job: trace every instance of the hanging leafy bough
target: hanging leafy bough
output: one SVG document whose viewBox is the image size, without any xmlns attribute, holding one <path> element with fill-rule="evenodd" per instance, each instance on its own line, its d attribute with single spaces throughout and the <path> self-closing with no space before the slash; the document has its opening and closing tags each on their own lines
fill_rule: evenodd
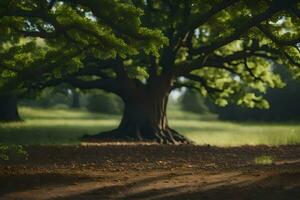
<svg viewBox="0 0 300 200">
<path fill-rule="evenodd" d="M 273 72 L 271 64 L 278 63 L 284 64 L 291 70 L 295 77 L 299 77 L 300 55 L 299 49 L 300 35 L 300 6 L 298 0 L 269 0 L 242 1 L 238 0 L 217 0 L 209 1 L 203 0 L 161 1 L 141 0 L 123 1 L 95 0 L 85 1 L 81 0 L 69 1 L 27 1 L 4 1 L 8 5 L 1 12 L 3 17 L 2 23 L 12 34 L 33 38 L 42 38 L 46 45 L 36 58 L 14 78 L 14 82 L 21 83 L 23 88 L 36 89 L 66 82 L 76 87 L 84 89 L 100 89 L 119 95 L 124 102 L 125 108 L 122 120 L 118 128 L 110 132 L 86 137 L 86 139 L 117 140 L 155 140 L 161 143 L 189 143 L 190 141 L 169 127 L 166 115 L 166 108 L 169 94 L 172 90 L 184 87 L 195 89 L 222 106 L 232 103 L 253 107 L 267 108 L 269 105 L 262 95 L 270 87 L 283 87 L 284 84 L 279 75 Z M 11 23 L 5 23 L 6 19 Z M 30 77 L 34 76 L 34 82 Z"/>
</svg>

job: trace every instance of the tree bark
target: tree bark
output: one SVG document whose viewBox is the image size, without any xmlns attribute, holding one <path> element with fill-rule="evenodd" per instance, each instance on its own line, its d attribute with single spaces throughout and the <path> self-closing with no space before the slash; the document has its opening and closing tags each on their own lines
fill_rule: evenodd
<svg viewBox="0 0 300 200">
<path fill-rule="evenodd" d="M 20 121 L 21 119 L 18 112 L 17 101 L 17 97 L 13 96 L 15 95 L 5 94 L 0 94 L 0 121 L 10 122 L 11 121 Z"/>
<path fill-rule="evenodd" d="M 174 130 L 169 127 L 166 112 L 168 100 L 168 93 L 160 94 L 159 91 L 150 92 L 152 91 L 144 89 L 144 91 L 136 92 L 134 96 L 123 98 L 124 103 L 125 107 L 122 119 L 117 129 L 108 132 L 100 133 L 96 135 L 90 136 L 84 136 L 83 140 L 87 141 L 104 140 L 108 141 L 112 140 L 125 141 L 155 141 L 159 143 L 169 144 L 188 143 L 192 143 L 188 139 L 178 133 Z"/>
</svg>

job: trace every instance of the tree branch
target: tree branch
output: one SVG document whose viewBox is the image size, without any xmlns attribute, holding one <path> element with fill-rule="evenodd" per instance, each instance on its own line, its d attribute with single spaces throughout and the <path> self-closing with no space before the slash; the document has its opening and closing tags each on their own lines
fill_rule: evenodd
<svg viewBox="0 0 300 200">
<path fill-rule="evenodd" d="M 288 54 L 289 53 L 283 52 L 284 55 L 291 64 L 299 68 L 300 68 L 300 63 L 293 59 L 293 57 Z"/>
<path fill-rule="evenodd" d="M 249 72 L 250 76 L 254 78 L 254 79 L 262 82 L 266 82 L 260 77 L 255 75 L 249 66 L 248 67 L 247 57 L 244 58 L 244 63 L 245 69 Z"/>
<path fill-rule="evenodd" d="M 188 32 L 192 32 L 198 27 L 202 25 L 210 19 L 210 18 L 226 8 L 231 6 L 240 1 L 241 0 L 224 0 L 220 3 L 219 3 L 211 8 L 211 10 L 210 10 L 206 13 L 196 16 L 191 15 L 190 18 L 194 20 L 192 21 L 182 28 L 182 30 L 178 32 L 178 37 L 182 37 L 184 35 Z"/>
<path fill-rule="evenodd" d="M 259 24 L 259 25 L 255 26 L 270 39 L 275 43 L 279 45 L 286 46 L 290 46 L 295 47 L 296 44 L 300 43 L 300 37 L 298 38 L 297 38 L 290 40 L 285 40 L 278 38 L 274 35 L 273 35 L 271 31 L 270 31 L 266 28 Z"/>
<path fill-rule="evenodd" d="M 281 54 L 281 52 L 275 49 L 271 49 L 264 46 L 261 46 L 263 47 L 250 48 L 240 51 L 235 52 L 231 54 L 225 56 L 213 55 L 198 58 L 191 61 L 187 61 L 182 63 L 177 64 L 176 69 L 176 74 L 179 75 L 183 75 L 197 69 L 199 69 L 205 66 L 209 67 L 210 66 L 222 66 L 226 63 L 230 64 L 234 61 L 244 60 L 244 58 L 251 57 L 258 57 L 266 59 L 278 59 Z M 273 55 L 268 55 L 271 54 Z"/>
<path fill-rule="evenodd" d="M 183 76 L 188 79 L 199 83 L 209 92 L 222 92 L 222 90 L 217 88 L 212 87 L 208 85 L 206 80 L 203 78 L 199 76 L 191 74 L 188 74 Z"/>
<path fill-rule="evenodd" d="M 74 77 L 70 76 L 72 77 L 66 77 L 55 79 L 51 79 L 47 81 L 43 82 L 39 82 L 35 83 L 30 86 L 31 89 L 41 89 L 52 86 L 59 85 L 63 83 L 67 83 L 73 86 L 74 87 L 82 89 L 101 89 L 107 92 L 112 92 L 116 94 L 120 94 L 120 87 L 119 87 L 117 82 L 113 79 L 106 79 L 88 80 L 84 80 Z"/>
<path fill-rule="evenodd" d="M 65 82 L 70 84 L 75 87 L 82 89 L 102 89 L 109 92 L 114 92 L 116 88 L 115 89 L 115 84 L 113 79 L 104 79 L 96 80 L 86 81 L 76 78 L 67 78 Z"/>
<path fill-rule="evenodd" d="M 79 69 L 76 73 L 72 74 L 74 76 L 97 76 L 102 78 L 103 79 L 109 79 L 110 77 L 98 67 L 96 66 L 94 67 L 90 65 L 88 65 L 83 68 Z"/>
<path fill-rule="evenodd" d="M 194 70 L 202 68 L 205 64 L 209 56 L 208 55 L 204 57 L 202 57 L 195 59 L 180 63 L 176 65 L 174 71 L 175 75 L 180 76 L 180 75 L 184 75 Z"/>
<path fill-rule="evenodd" d="M 222 39 L 218 41 L 213 42 L 211 45 L 205 45 L 193 50 L 194 55 L 195 54 L 208 54 L 223 46 L 224 46 L 238 39 L 245 33 L 250 29 L 256 26 L 260 23 L 272 17 L 274 14 L 283 9 L 277 4 L 281 3 L 277 1 L 274 1 L 266 11 L 260 14 L 253 17 L 241 26 L 235 27 L 235 31 L 229 36 Z M 289 0 L 294 3 L 297 1 L 293 0 Z"/>
</svg>

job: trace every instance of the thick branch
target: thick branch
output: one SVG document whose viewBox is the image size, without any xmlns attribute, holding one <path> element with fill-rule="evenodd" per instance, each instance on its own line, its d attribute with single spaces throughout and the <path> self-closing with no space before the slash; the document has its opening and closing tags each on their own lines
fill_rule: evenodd
<svg viewBox="0 0 300 200">
<path fill-rule="evenodd" d="M 208 54 L 223 46 L 224 46 L 238 39 L 245 33 L 252 28 L 256 26 L 262 22 L 270 18 L 277 12 L 283 9 L 280 6 L 280 1 L 274 1 L 266 11 L 260 14 L 255 16 L 242 25 L 237 27 L 235 27 L 235 31 L 231 35 L 224 38 L 218 41 L 213 42 L 211 45 L 208 45 L 202 46 L 194 50 L 193 53 L 197 54 L 201 54 L 203 53 Z M 293 0 L 290 0 L 290 3 L 294 3 L 297 1 Z"/>
<path fill-rule="evenodd" d="M 184 76 L 186 78 L 193 81 L 200 83 L 207 91 L 212 92 L 222 92 L 222 90 L 220 89 L 209 86 L 206 80 L 203 78 L 199 76 L 191 74 L 188 74 Z"/>
<path fill-rule="evenodd" d="M 241 0 L 224 0 L 220 3 L 219 3 L 211 8 L 208 12 L 197 16 L 193 15 L 190 16 L 190 23 L 187 23 L 187 25 L 183 27 L 181 31 L 178 33 L 179 37 L 183 37 L 187 32 L 192 32 L 198 27 L 204 24 L 205 23 L 212 17 L 224 9 L 231 6 L 240 1 Z"/>
<path fill-rule="evenodd" d="M 186 61 L 186 62 L 181 63 L 177 64 L 174 70 L 175 70 L 175 75 L 180 76 L 180 75 L 184 75 L 194 70 L 202 68 L 205 64 L 208 58 L 208 56 L 204 56 L 206 57 L 202 57 L 195 59 Z"/>
<path fill-rule="evenodd" d="M 74 87 L 82 89 L 101 89 L 108 92 L 112 92 L 118 94 L 120 94 L 120 88 L 118 85 L 117 81 L 113 79 L 107 79 L 87 80 L 82 80 L 78 78 L 74 77 L 62 77 L 64 78 L 52 79 L 51 79 L 42 83 L 41 82 L 32 84 L 30 88 L 34 90 L 35 89 L 41 89 L 57 85 L 64 83 L 68 83 Z"/>
<path fill-rule="evenodd" d="M 113 80 L 114 79 L 104 79 L 96 80 L 86 81 L 76 78 L 67 78 L 66 81 L 66 83 L 68 83 L 75 87 L 82 89 L 102 89 L 109 92 L 114 92 L 116 89 L 116 85 Z"/>
<path fill-rule="evenodd" d="M 291 64 L 299 68 L 300 68 L 300 63 L 293 59 L 293 57 L 288 54 L 289 53 L 283 52 L 284 55 L 290 63 Z"/>
<path fill-rule="evenodd" d="M 187 74 L 188 73 L 194 70 L 199 69 L 205 66 L 222 66 L 226 63 L 230 64 L 234 61 L 238 61 L 248 57 L 258 57 L 266 59 L 278 59 L 278 58 L 281 53 L 272 49 L 261 47 L 254 48 L 250 47 L 249 49 L 244 50 L 235 52 L 231 54 L 224 56 L 214 55 L 203 57 L 198 58 L 191 61 L 187 61 L 179 64 L 176 66 L 177 70 L 177 75 Z M 273 55 L 268 55 L 271 53 Z"/>
<path fill-rule="evenodd" d="M 95 73 L 98 73 L 99 74 L 95 74 L 98 75 L 102 76 L 99 73 L 104 72 L 101 70 L 106 69 L 111 69 L 116 73 L 118 78 L 128 79 L 128 74 L 125 68 L 123 61 L 120 57 L 118 57 L 114 59 L 101 60 L 93 57 L 94 56 L 88 56 L 83 62 L 85 63 L 86 67 L 91 68 L 96 68 L 94 69 L 93 69 Z"/>
<path fill-rule="evenodd" d="M 257 25 L 257 29 L 258 27 L 260 31 L 261 31 L 270 39 L 275 43 L 279 45 L 286 46 L 291 46 L 295 47 L 296 45 L 296 44 L 300 43 L 300 37 L 298 38 L 293 39 L 289 40 L 286 40 L 278 38 L 274 35 L 273 36 L 272 32 L 263 26 L 261 25 Z"/>
<path fill-rule="evenodd" d="M 111 78 L 108 75 L 99 68 L 97 66 L 93 66 L 89 65 L 90 66 L 85 66 L 84 68 L 77 70 L 79 71 L 73 74 L 76 76 L 97 76 L 103 78 L 101 79 L 106 79 Z"/>
</svg>

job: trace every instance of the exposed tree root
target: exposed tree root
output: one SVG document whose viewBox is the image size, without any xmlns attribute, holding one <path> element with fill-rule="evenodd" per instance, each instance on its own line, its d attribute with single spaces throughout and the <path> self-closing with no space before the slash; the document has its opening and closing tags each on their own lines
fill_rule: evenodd
<svg viewBox="0 0 300 200">
<path fill-rule="evenodd" d="M 94 135 L 86 135 L 82 137 L 82 141 L 89 142 L 101 142 L 122 141 L 143 141 L 156 142 L 162 144 L 192 144 L 193 142 L 180 134 L 174 130 L 170 128 L 167 128 L 167 129 L 154 132 L 150 133 L 142 133 L 138 131 L 132 132 L 128 132 L 123 130 L 117 129 L 111 130 L 113 131 L 104 132 Z"/>
</svg>

